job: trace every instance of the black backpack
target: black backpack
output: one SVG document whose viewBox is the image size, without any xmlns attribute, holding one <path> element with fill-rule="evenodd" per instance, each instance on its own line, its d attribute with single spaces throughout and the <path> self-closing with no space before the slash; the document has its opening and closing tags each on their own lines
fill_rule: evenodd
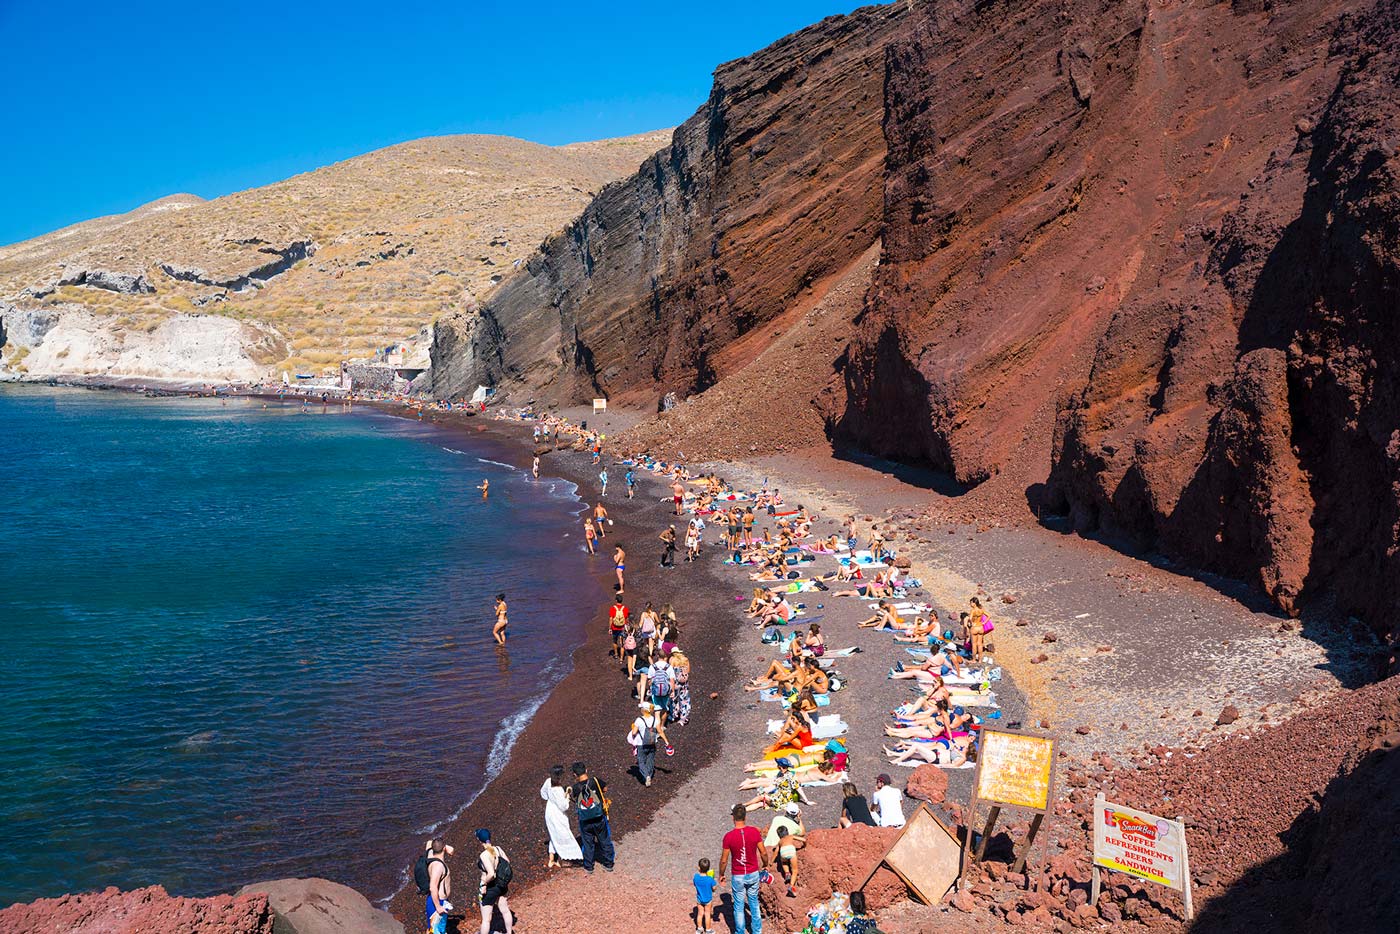
<svg viewBox="0 0 1400 934">
<path fill-rule="evenodd" d="M 513 870 L 509 861 L 504 854 L 497 851 L 497 862 L 495 874 L 495 885 L 502 887 L 509 885 L 513 877 Z"/>
<path fill-rule="evenodd" d="M 414 880 L 420 895 L 425 896 L 430 895 L 430 861 L 444 862 L 439 857 L 431 857 L 425 852 L 416 862 L 414 868 Z"/>
</svg>

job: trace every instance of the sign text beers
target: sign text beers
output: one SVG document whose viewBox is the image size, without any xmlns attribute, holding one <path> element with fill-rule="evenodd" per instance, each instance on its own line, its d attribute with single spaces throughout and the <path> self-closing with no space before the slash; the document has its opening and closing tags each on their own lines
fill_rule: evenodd
<svg viewBox="0 0 1400 934">
<path fill-rule="evenodd" d="M 1184 892 L 1186 856 L 1184 830 L 1181 824 L 1121 805 L 1108 802 L 1100 795 L 1095 801 L 1093 858 L 1096 866 L 1119 871 Z"/>
</svg>

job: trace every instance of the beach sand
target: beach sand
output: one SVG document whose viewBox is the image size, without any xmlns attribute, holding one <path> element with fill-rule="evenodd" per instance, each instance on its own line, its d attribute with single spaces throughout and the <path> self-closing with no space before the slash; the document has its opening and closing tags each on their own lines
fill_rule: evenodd
<svg viewBox="0 0 1400 934">
<path fill-rule="evenodd" d="M 1046 728 L 1061 739 L 1065 767 L 1104 751 L 1123 757 L 1149 743 L 1203 743 L 1232 730 L 1287 716 L 1299 697 L 1316 698 L 1356 683 L 1368 660 L 1365 647 L 1342 635 L 1315 639 L 1255 605 L 1232 582 L 1184 578 L 1141 558 L 1042 528 L 987 528 L 908 515 L 938 497 L 906 472 L 836 459 L 825 451 L 745 464 L 702 465 L 740 486 L 779 485 L 789 504 L 801 503 L 824 517 L 816 529 L 827 534 L 836 519 L 854 513 L 862 532 L 880 524 L 941 611 L 961 609 L 968 595 L 981 592 L 999 626 L 994 645 L 1006 677 L 999 686 L 1004 723 Z M 744 762 L 759 757 L 770 707 L 740 687 L 778 652 L 760 644 L 734 596 L 748 593 L 747 569 L 723 566 L 713 546 L 719 530 L 706 532 L 712 549 L 699 564 L 658 570 L 656 535 L 672 518 L 658 478 L 642 472 L 637 500 L 627 504 L 614 467 L 610 538 L 629 548 L 627 601 L 636 615 L 647 600 L 676 605 L 693 671 L 693 721 L 675 731 L 676 757 L 659 761 L 658 780 L 648 789 L 626 773 L 633 760 L 623 737 L 635 711 L 627 684 L 607 654 L 605 599 L 579 609 L 595 620 L 566 677 L 522 734 L 504 770 L 444 834 L 458 849 L 456 889 L 466 931 L 477 929 L 473 829 L 486 825 L 516 861 L 513 905 L 525 930 L 603 931 L 685 929 L 693 900 L 689 880 L 701 855 L 716 861 L 730 806 L 750 795 L 737 790 Z M 824 603 L 822 625 L 830 646 L 861 645 L 864 652 L 839 664 L 853 683 L 831 705 L 851 725 L 852 777 L 866 794 L 877 771 L 901 772 L 883 761 L 878 747 L 888 710 L 913 694 L 884 675 L 898 653 L 887 636 L 854 629 L 854 620 L 869 613 L 864 600 L 803 594 L 808 604 Z M 611 784 L 618 872 L 587 875 L 575 867 L 546 872 L 542 805 L 537 792 L 549 765 L 580 758 Z M 529 431 L 520 424 L 439 412 L 432 419 L 445 427 L 523 442 L 517 464 L 529 467 Z M 584 500 L 596 503 L 597 470 L 583 454 L 560 450 L 545 456 L 541 472 L 578 482 Z M 908 904 L 882 915 L 882 926 L 893 932 L 925 930 L 949 908 Z M 832 826 L 836 817 L 838 788 L 813 789 L 808 827 Z M 410 932 L 422 928 L 422 903 L 411 887 L 394 898 L 390 908 Z M 1196 711 L 1229 700 L 1248 712 L 1238 727 L 1214 727 L 1216 710 Z M 972 772 L 950 771 L 948 802 L 966 803 Z M 958 915 L 958 930 L 998 929 L 1004 922 Z M 599 585 L 610 583 L 611 562 L 599 555 Z M 628 413 L 609 413 L 609 427 L 626 425 Z M 716 896 L 727 909 L 727 885 Z"/>
</svg>

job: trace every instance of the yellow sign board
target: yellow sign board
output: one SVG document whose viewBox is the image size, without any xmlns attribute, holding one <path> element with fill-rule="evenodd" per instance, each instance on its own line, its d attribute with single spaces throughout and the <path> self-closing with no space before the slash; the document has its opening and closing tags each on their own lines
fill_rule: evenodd
<svg viewBox="0 0 1400 934">
<path fill-rule="evenodd" d="M 984 729 L 979 750 L 978 782 L 974 792 L 976 799 L 996 804 L 1021 807 L 1044 811 L 1048 806 L 1054 755 L 1054 742 L 1051 738 L 988 730 Z"/>
</svg>

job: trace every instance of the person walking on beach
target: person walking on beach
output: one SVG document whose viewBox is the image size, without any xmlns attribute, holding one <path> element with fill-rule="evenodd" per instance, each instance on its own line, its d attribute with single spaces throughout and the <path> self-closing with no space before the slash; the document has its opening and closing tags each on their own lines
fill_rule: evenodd
<svg viewBox="0 0 1400 934">
<path fill-rule="evenodd" d="M 606 466 L 600 472 L 599 477 L 601 489 L 600 495 L 602 498 L 606 498 L 606 491 L 608 480 L 608 476 Z"/>
<path fill-rule="evenodd" d="M 678 477 L 674 482 L 672 488 L 674 511 L 674 515 L 679 516 L 682 514 L 682 510 L 685 490 L 683 484 Z"/>
<path fill-rule="evenodd" d="M 627 488 L 627 499 L 630 500 L 635 496 L 636 478 L 633 469 L 629 467 L 624 477 Z"/>
<path fill-rule="evenodd" d="M 584 529 L 585 543 L 589 554 L 596 554 L 596 549 L 595 544 L 598 534 L 591 516 L 585 518 Z"/>
<path fill-rule="evenodd" d="M 602 864 L 604 869 L 610 872 L 614 869 L 614 848 L 611 840 L 608 816 L 611 805 L 605 794 L 607 783 L 588 774 L 586 763 L 577 760 L 571 767 L 576 780 L 571 787 L 570 794 L 578 818 L 583 866 L 588 873 L 594 872 L 595 861 Z"/>
<path fill-rule="evenodd" d="M 717 883 L 708 858 L 701 858 L 698 864 L 698 871 L 694 875 L 692 881 L 695 889 L 697 906 L 695 910 L 696 920 L 696 934 L 709 934 L 712 930 L 712 906 L 714 891 Z"/>
<path fill-rule="evenodd" d="M 444 859 L 451 851 L 439 837 L 428 842 L 424 857 L 415 868 L 415 876 L 419 875 L 420 867 L 426 870 L 427 882 L 425 913 L 427 924 L 427 934 L 445 934 L 448 914 L 452 907 L 449 900 L 451 887 L 450 870 Z"/>
<path fill-rule="evenodd" d="M 670 746 L 669 740 L 666 736 L 662 717 L 655 704 L 644 700 L 639 706 L 641 713 L 633 722 L 629 731 L 629 742 L 636 744 L 638 769 L 645 786 L 650 786 L 654 777 L 656 752 L 658 741 Z"/>
<path fill-rule="evenodd" d="M 661 567 L 674 567 L 674 556 L 676 549 L 676 532 L 674 523 L 660 534 L 659 538 L 663 543 L 663 552 L 660 564 Z"/>
<path fill-rule="evenodd" d="M 595 506 L 594 513 L 596 523 L 599 537 L 603 539 L 606 535 L 606 526 L 608 523 L 608 516 L 606 508 L 600 502 Z"/>
<path fill-rule="evenodd" d="M 759 887 L 762 873 L 768 866 L 768 854 L 762 843 L 762 834 L 759 829 L 746 825 L 747 809 L 741 803 L 732 809 L 733 829 L 724 835 L 716 881 L 722 882 L 731 863 L 733 872 L 731 886 L 734 917 L 733 934 L 761 934 L 762 923 L 759 911 Z M 745 923 L 746 908 L 752 923 L 751 930 Z"/>
<path fill-rule="evenodd" d="M 610 652 L 611 656 L 617 658 L 620 662 L 623 658 L 623 644 L 629 621 L 629 609 L 618 594 L 609 612 L 609 632 L 612 646 Z"/>
<path fill-rule="evenodd" d="M 539 792 L 545 803 L 545 822 L 548 835 L 548 855 L 547 868 L 557 868 L 564 861 L 580 861 L 582 857 L 581 849 L 572 832 L 567 814 L 569 804 L 568 793 L 564 778 L 565 772 L 563 765 L 554 765 Z"/>
<path fill-rule="evenodd" d="M 613 557 L 618 585 L 616 592 L 619 596 L 625 592 L 625 584 L 624 577 L 626 553 L 622 546 L 618 544 L 615 548 Z"/>
<path fill-rule="evenodd" d="M 513 873 L 509 860 L 504 851 L 491 843 L 491 835 L 488 829 L 478 829 L 476 836 L 482 847 L 478 860 L 481 876 L 479 887 L 479 900 L 482 915 L 481 934 L 490 934 L 493 915 L 499 907 L 506 934 L 512 934 L 514 920 L 507 901 L 508 889 Z"/>
<path fill-rule="evenodd" d="M 506 631 L 508 626 L 506 593 L 499 593 L 496 598 L 495 608 L 496 618 L 492 634 L 496 642 L 503 647 L 506 643 Z"/>
</svg>

